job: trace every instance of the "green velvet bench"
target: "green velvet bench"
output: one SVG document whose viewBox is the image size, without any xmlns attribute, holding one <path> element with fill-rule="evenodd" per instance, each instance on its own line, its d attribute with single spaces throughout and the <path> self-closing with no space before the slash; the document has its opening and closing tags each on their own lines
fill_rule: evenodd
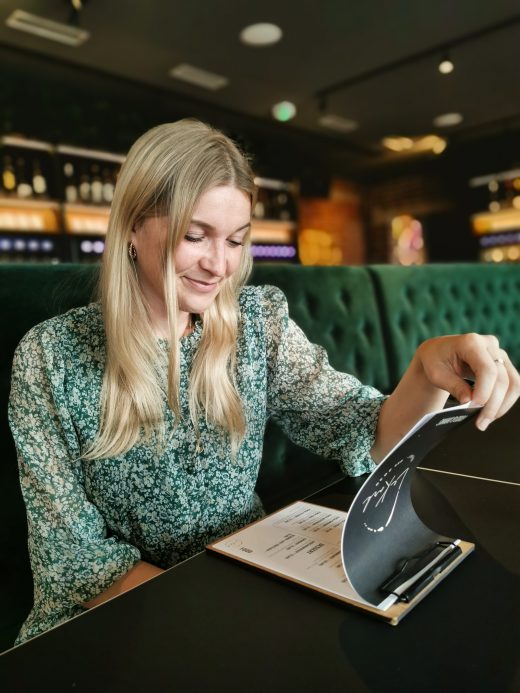
<svg viewBox="0 0 520 693">
<path fill-rule="evenodd" d="M 394 384 L 400 379 L 419 344 L 427 338 L 439 335 L 472 332 L 496 335 L 516 366 L 520 366 L 520 265 L 510 264 L 499 265 L 485 264 L 440 264 L 404 268 L 387 265 L 374 265 L 367 268 L 372 278 L 380 310 L 381 326 L 384 335 L 390 378 Z"/>
<path fill-rule="evenodd" d="M 520 361 L 520 266 L 445 265 L 404 268 L 389 266 L 350 267 L 314 267 L 258 265 L 250 283 L 278 285 L 287 296 L 291 315 L 313 341 L 324 346 L 334 367 L 351 373 L 384 392 L 390 392 L 404 370 L 418 344 L 426 338 L 440 334 L 474 331 L 497 334 L 517 365 Z M 0 265 L 0 299 L 3 309 L 3 328 L 0 334 L 0 487 L 2 495 L 0 506 L 0 548 L 3 564 L 0 580 L 0 652 L 10 646 L 31 605 L 32 583 L 26 545 L 25 511 L 19 487 L 15 452 L 8 427 L 6 415 L 12 356 L 18 342 L 33 325 L 70 308 L 88 303 L 95 288 L 96 267 L 81 265 Z M 329 483 L 341 476 L 334 461 L 322 459 L 293 445 L 275 425 L 269 425 L 266 431 L 263 460 L 257 489 L 267 509 L 271 510 Z"/>
</svg>

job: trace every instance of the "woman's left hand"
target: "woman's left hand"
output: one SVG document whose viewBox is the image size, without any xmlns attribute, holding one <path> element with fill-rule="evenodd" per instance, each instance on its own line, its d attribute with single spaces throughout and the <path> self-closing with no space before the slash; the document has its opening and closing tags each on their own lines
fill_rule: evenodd
<svg viewBox="0 0 520 693">
<path fill-rule="evenodd" d="M 520 396 L 520 375 L 511 362 L 507 352 L 501 349 L 497 338 L 491 335 L 470 334 L 434 338 L 426 341 L 418 348 L 415 357 L 428 383 L 435 387 L 448 392 L 461 403 L 472 402 L 477 405 L 484 405 L 476 421 L 479 430 L 485 430 L 492 421 L 506 413 Z M 473 388 L 464 378 L 474 380 Z"/>
</svg>

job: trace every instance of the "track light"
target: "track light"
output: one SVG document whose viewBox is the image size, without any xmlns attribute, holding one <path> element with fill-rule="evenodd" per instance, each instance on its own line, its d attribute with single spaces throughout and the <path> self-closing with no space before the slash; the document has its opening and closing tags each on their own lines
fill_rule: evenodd
<svg viewBox="0 0 520 693">
<path fill-rule="evenodd" d="M 454 69 L 454 64 L 447 53 L 441 60 L 438 65 L 438 69 L 441 74 L 450 74 Z"/>
</svg>

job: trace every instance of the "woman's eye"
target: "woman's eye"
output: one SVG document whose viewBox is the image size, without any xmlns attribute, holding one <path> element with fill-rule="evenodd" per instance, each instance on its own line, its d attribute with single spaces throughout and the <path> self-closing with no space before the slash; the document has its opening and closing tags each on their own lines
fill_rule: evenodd
<svg viewBox="0 0 520 693">
<path fill-rule="evenodd" d="M 228 242 L 230 246 L 235 247 L 243 246 L 245 244 L 241 241 L 238 241 L 230 239 L 228 239 Z"/>
<path fill-rule="evenodd" d="M 203 239 L 203 237 L 201 236 L 197 236 L 185 235 L 185 240 L 186 240 L 193 243 L 201 242 Z"/>
</svg>

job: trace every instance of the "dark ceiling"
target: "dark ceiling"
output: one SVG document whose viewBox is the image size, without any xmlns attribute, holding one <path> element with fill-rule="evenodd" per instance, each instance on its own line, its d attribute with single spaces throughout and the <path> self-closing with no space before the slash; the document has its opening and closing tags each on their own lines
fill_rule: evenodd
<svg viewBox="0 0 520 693">
<path fill-rule="evenodd" d="M 295 118 L 281 127 L 312 132 L 337 141 L 337 158 L 355 151 L 368 158 L 387 156 L 381 146 L 381 138 L 391 135 L 414 136 L 436 133 L 455 140 L 493 129 L 520 128 L 520 17 L 518 0 L 426 0 L 366 0 L 357 3 L 350 0 L 261 0 L 247 2 L 243 0 L 84 0 L 79 24 L 92 35 L 82 47 L 72 48 L 7 28 L 4 21 L 16 8 L 58 21 L 69 21 L 70 0 L 4 0 L 0 6 L 0 44 L 103 72 L 171 92 L 258 119 L 272 120 L 271 107 L 276 101 L 291 100 L 299 109 Z M 183 62 L 228 77 L 228 86 L 213 92 L 168 77 L 170 68 Z M 283 29 L 283 40 L 270 47 L 248 47 L 239 41 L 240 30 L 255 22 L 273 22 Z M 345 135 L 322 127 L 317 120 L 325 112 L 357 121 L 357 131 Z M 460 112 L 464 119 L 460 125 L 442 129 L 433 127 L 433 118 L 446 112 Z M 436 68 L 444 52 L 448 50 L 456 69 L 443 77 Z"/>
</svg>

